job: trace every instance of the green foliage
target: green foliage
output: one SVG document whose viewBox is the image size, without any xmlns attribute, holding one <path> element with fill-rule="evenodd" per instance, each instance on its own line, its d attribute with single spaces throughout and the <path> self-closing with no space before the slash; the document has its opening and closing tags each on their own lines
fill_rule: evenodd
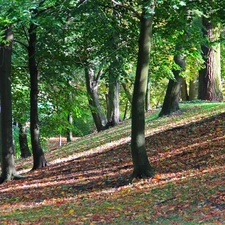
<svg viewBox="0 0 225 225">
<path fill-rule="evenodd" d="M 155 4 L 154 0 L 146 0 L 145 2 L 144 0 L 143 6 L 144 10 L 143 8 L 144 17 L 147 18 L 152 17 L 155 13 Z"/>
<path fill-rule="evenodd" d="M 118 59 L 118 64 L 115 68 L 115 76 L 119 76 L 120 82 L 125 82 L 132 94 L 135 74 L 137 53 L 138 49 L 139 19 L 141 8 L 141 1 L 123 1 L 119 4 L 101 0 L 79 1 L 61 1 L 49 0 L 23 1 L 15 0 L 13 1 L 2 1 L 0 7 L 1 12 L 0 19 L 0 26 L 12 25 L 15 37 L 13 56 L 12 73 L 13 115 L 13 119 L 23 123 L 29 121 L 29 69 L 27 65 L 28 58 L 27 53 L 27 30 L 31 22 L 36 25 L 37 41 L 36 55 L 39 73 L 39 98 L 41 135 L 48 137 L 53 134 L 64 133 L 70 126 L 67 121 L 68 114 L 72 112 L 74 120 L 74 135 L 81 135 L 89 133 L 93 128 L 85 89 L 84 66 L 89 62 L 96 70 L 103 69 L 103 74 L 99 83 L 101 105 L 106 109 L 105 94 L 108 90 L 108 68 Z M 176 66 L 173 61 L 176 44 L 183 44 L 187 65 L 184 75 L 188 81 L 194 78 L 202 63 L 200 46 L 203 41 L 201 31 L 201 22 L 198 18 L 203 15 L 207 16 L 214 15 L 220 22 L 224 24 L 224 14 L 221 10 L 223 1 L 193 1 L 175 0 L 169 1 L 157 0 L 153 11 L 152 1 L 146 1 L 145 7 L 150 16 L 154 13 L 154 21 L 152 47 L 150 59 L 151 95 L 151 102 L 152 106 L 162 103 L 168 79 L 173 77 L 172 69 Z M 127 95 L 122 89 L 121 94 L 121 111 L 124 111 L 127 101 Z M 222 60 L 224 60 L 224 49 L 222 45 Z M 224 63 L 222 63 L 222 75 L 224 76 Z M 188 10 L 190 14 L 186 15 Z M 0 34 L 3 35 L 3 29 Z"/>
<path fill-rule="evenodd" d="M 193 56 L 194 55 L 190 54 L 186 57 L 186 65 L 184 75 L 185 80 L 188 82 L 195 79 L 198 75 L 199 70 L 201 69 L 204 61 L 203 61 L 202 57 L 198 51 L 196 51 L 197 54 Z"/>
<path fill-rule="evenodd" d="M 181 104 L 182 114 L 159 118 L 156 115 L 158 111 L 149 112 L 146 117 L 146 141 L 149 157 L 156 169 L 156 177 L 149 179 L 141 180 L 137 179 L 130 183 L 129 178 L 131 171 L 131 163 L 129 139 L 130 135 L 130 120 L 116 127 L 103 132 L 92 134 L 77 140 L 69 145 L 50 151 L 45 152 L 51 165 L 51 169 L 43 171 L 29 172 L 29 178 L 5 183 L 1 185 L 0 217 L 3 224 L 10 222 L 14 224 L 39 223 L 47 224 L 89 224 L 93 223 L 102 224 L 199 224 L 220 224 L 224 217 L 223 209 L 224 203 L 224 178 L 225 174 L 224 167 L 224 103 L 213 103 L 199 102 L 190 104 Z M 22 173 L 30 169 L 32 162 L 32 157 L 25 160 L 17 160 L 18 169 Z M 38 187 L 34 192 L 34 185 Z M 32 207 L 37 203 L 39 207 Z"/>
<path fill-rule="evenodd" d="M 26 37 L 27 33 L 27 27 L 31 22 L 37 26 L 36 30 L 38 37 L 37 44 L 37 52 L 36 56 L 38 63 L 38 67 L 40 71 L 39 84 L 39 107 L 41 131 L 45 137 L 58 133 L 65 133 L 69 126 L 67 123 L 67 117 L 69 113 L 73 113 L 74 118 L 86 117 L 88 107 L 83 105 L 87 104 L 83 88 L 78 90 L 74 86 L 78 85 L 78 81 L 81 77 L 80 75 L 76 78 L 76 73 L 84 73 L 71 66 L 74 61 L 73 56 L 68 55 L 67 50 L 74 52 L 72 45 L 65 42 L 65 36 L 68 29 L 58 29 L 68 25 L 66 19 L 61 13 L 66 12 L 66 6 L 56 13 L 53 4 L 57 7 L 60 5 L 55 5 L 54 1 L 39 2 L 26 4 L 21 4 L 19 10 L 14 12 L 20 13 L 18 18 L 20 18 L 14 27 L 15 39 L 13 62 L 12 86 L 13 92 L 13 116 L 16 121 L 23 123 L 29 121 L 29 71 L 27 65 L 27 51 L 26 46 L 28 45 Z M 82 134 L 88 131 L 82 127 L 82 133 L 77 126 L 74 130 L 75 134 Z M 33 13 L 41 13 L 42 17 Z M 81 80 L 81 87 L 85 83 Z M 71 94 L 76 97 L 70 98 Z M 68 85 L 70 81 L 73 85 Z M 78 103 L 82 101 L 84 103 Z"/>
</svg>

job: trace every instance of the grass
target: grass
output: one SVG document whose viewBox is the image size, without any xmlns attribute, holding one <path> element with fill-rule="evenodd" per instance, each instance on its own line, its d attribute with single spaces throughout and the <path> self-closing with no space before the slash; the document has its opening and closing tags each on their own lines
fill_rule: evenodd
<svg viewBox="0 0 225 225">
<path fill-rule="evenodd" d="M 135 179 L 129 184 L 129 179 L 132 172 L 132 162 L 130 152 L 130 137 L 131 129 L 129 120 L 118 126 L 103 132 L 88 135 L 79 139 L 72 143 L 51 151 L 46 151 L 45 154 L 50 166 L 33 172 L 29 171 L 32 166 L 32 158 L 16 161 L 17 170 L 22 174 L 26 172 L 27 178 L 2 184 L 0 188 L 0 224 L 222 224 L 225 219 L 225 190 L 224 186 L 225 174 L 225 138 L 224 134 L 225 124 L 224 103 L 195 102 L 191 103 L 181 104 L 181 111 L 169 117 L 158 118 L 158 110 L 154 110 L 146 114 L 146 147 L 151 165 L 156 169 L 156 177 L 142 180 Z"/>
</svg>

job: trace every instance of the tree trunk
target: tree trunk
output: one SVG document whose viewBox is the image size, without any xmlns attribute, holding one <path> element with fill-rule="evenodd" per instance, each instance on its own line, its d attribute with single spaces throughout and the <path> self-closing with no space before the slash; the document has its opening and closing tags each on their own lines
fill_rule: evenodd
<svg viewBox="0 0 225 225">
<path fill-rule="evenodd" d="M 69 127 L 67 131 L 67 142 L 72 142 L 73 138 L 72 125 L 73 127 L 73 118 L 72 113 L 69 113 L 68 117 Z"/>
<path fill-rule="evenodd" d="M 143 11 L 140 22 L 140 32 L 139 47 L 138 58 L 134 88 L 132 103 L 132 123 L 131 146 L 131 150 L 134 170 L 132 176 L 133 178 L 137 177 L 141 178 L 148 177 L 152 177 L 154 174 L 152 167 L 151 167 L 147 156 L 145 142 L 145 100 L 146 88 L 148 76 L 149 63 L 150 47 L 151 47 L 150 38 L 152 31 L 153 15 L 147 17 L 143 6 Z M 149 1 L 144 1 L 144 5 Z"/>
<path fill-rule="evenodd" d="M 198 99 L 198 77 L 196 77 L 196 78 L 190 81 L 189 88 L 189 99 L 190 101 Z"/>
<path fill-rule="evenodd" d="M 39 93 L 38 86 L 38 71 L 36 62 L 35 58 L 36 36 L 36 30 L 35 32 L 36 26 L 33 24 L 31 24 L 29 30 L 28 29 L 29 35 L 29 42 L 28 51 L 29 61 L 30 83 L 31 87 L 30 94 L 30 125 L 31 141 L 33 156 L 33 170 L 43 167 L 47 166 L 47 162 L 44 156 L 44 153 L 41 146 L 40 141 L 39 121 L 38 116 L 38 91 Z"/>
<path fill-rule="evenodd" d="M 182 101 L 188 101 L 189 99 L 187 85 L 186 81 L 183 77 L 181 87 L 181 97 Z"/>
<path fill-rule="evenodd" d="M 115 74 L 115 71 L 117 71 L 115 63 L 112 63 L 112 64 L 109 69 L 109 83 L 108 102 L 107 112 L 108 116 L 108 125 L 110 126 L 114 126 L 120 123 L 120 117 L 119 100 L 119 93 L 120 89 L 119 78 L 117 74 Z"/>
<path fill-rule="evenodd" d="M 89 105 L 92 115 L 95 125 L 98 131 L 104 130 L 106 125 L 106 119 L 102 109 L 99 101 L 98 90 L 98 82 L 99 76 L 101 72 L 99 70 L 99 73 L 97 77 L 95 77 L 95 73 L 93 69 L 85 67 L 85 71 L 86 85 L 88 96 Z"/>
<path fill-rule="evenodd" d="M 129 101 L 127 100 L 124 111 L 123 121 L 126 120 L 129 106 Z"/>
<path fill-rule="evenodd" d="M 19 177 L 15 169 L 14 156 L 13 134 L 12 131 L 12 106 L 11 85 L 11 81 L 10 77 L 11 73 L 11 63 L 12 49 L 13 33 L 8 27 L 5 31 L 5 39 L 9 42 L 5 45 L 2 43 L 0 46 L 0 100 L 0 104 L 1 130 L 1 144 L 0 142 L 1 148 L 1 171 L 2 173 L 0 179 L 0 183 L 11 180 L 11 179 Z"/>
<path fill-rule="evenodd" d="M 119 79 L 123 63 L 122 57 L 121 57 L 117 54 L 115 54 L 112 58 L 112 60 L 109 67 L 109 84 L 107 108 L 107 118 L 108 122 L 107 123 L 106 128 L 112 126 L 119 124 L 120 120 L 120 103 L 119 99 L 120 89 L 120 79 Z M 112 30 L 112 34 L 110 38 L 111 47 L 114 52 L 116 50 L 114 49 L 119 49 L 118 47 L 119 39 L 119 35 L 120 35 L 116 30 Z M 118 21 L 118 16 L 117 11 L 113 10 L 112 13 L 112 17 Z M 113 5 L 115 6 L 114 2 Z"/>
<path fill-rule="evenodd" d="M 204 68 L 202 68 L 199 72 L 199 87 L 198 98 L 202 100 L 217 101 L 222 101 L 223 99 L 222 91 L 221 78 L 220 52 L 220 44 L 218 43 L 214 45 L 216 46 L 211 46 L 203 45 L 202 48 L 202 56 L 205 61 L 204 64 Z M 207 38 L 212 42 L 216 41 L 219 37 L 219 28 L 217 31 L 217 28 L 213 26 L 212 22 L 207 18 L 203 17 L 202 19 L 202 23 L 204 28 L 203 31 L 203 35 Z"/>
<path fill-rule="evenodd" d="M 185 58 L 182 54 L 178 53 L 174 58 L 175 63 L 180 66 L 181 70 L 175 70 L 173 71 L 174 77 L 174 79 L 170 79 L 169 82 L 164 100 L 161 112 L 160 112 L 159 116 L 170 115 L 170 114 L 179 110 L 179 102 L 181 86 L 183 78 L 179 75 L 182 70 L 184 70 L 185 66 Z"/>
<path fill-rule="evenodd" d="M 26 158 L 32 155 L 31 154 L 31 153 L 28 146 L 27 135 L 26 130 L 26 126 L 19 123 L 18 125 L 19 129 L 19 143 L 20 147 L 21 155 L 22 158 Z"/>
</svg>

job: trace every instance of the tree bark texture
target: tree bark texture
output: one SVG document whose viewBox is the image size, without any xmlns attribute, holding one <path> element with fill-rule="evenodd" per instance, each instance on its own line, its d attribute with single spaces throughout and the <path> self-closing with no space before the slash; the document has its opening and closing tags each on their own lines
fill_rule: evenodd
<svg viewBox="0 0 225 225">
<path fill-rule="evenodd" d="M 199 83 L 198 98 L 202 100 L 215 101 L 222 101 L 223 99 L 222 89 L 221 82 L 221 75 L 220 54 L 220 47 L 219 43 L 216 44 L 210 47 L 210 44 L 202 46 L 202 56 L 205 62 L 204 63 L 204 68 L 202 68 L 199 72 Z M 213 23 L 207 18 L 202 17 L 202 21 L 203 29 L 203 34 L 205 38 L 209 38 L 207 39 L 212 42 L 216 40 L 218 35 L 215 27 L 213 27 Z"/>
<path fill-rule="evenodd" d="M 30 125 L 31 141 L 33 157 L 33 170 L 47 166 L 47 162 L 45 158 L 44 153 L 41 146 L 40 141 L 39 119 L 38 118 L 38 92 L 39 94 L 38 85 L 38 71 L 35 57 L 36 51 L 36 32 L 35 30 L 36 28 L 34 24 L 31 24 L 29 30 L 28 29 L 29 35 L 29 42 L 28 51 L 29 61 L 30 83 L 31 88 L 30 93 Z"/>
<path fill-rule="evenodd" d="M 179 103 L 181 87 L 182 82 L 183 78 L 180 76 L 180 72 L 185 69 L 185 58 L 182 54 L 178 53 L 174 58 L 175 63 L 180 66 L 181 70 L 173 70 L 174 78 L 175 79 L 170 79 L 168 85 L 162 108 L 160 113 L 159 116 L 170 115 L 170 114 L 179 110 Z"/>
<path fill-rule="evenodd" d="M 147 156 L 145 142 L 145 100 L 146 88 L 148 76 L 149 63 L 150 47 L 151 43 L 150 42 L 150 38 L 152 31 L 153 15 L 147 18 L 143 9 L 142 16 L 140 22 L 140 32 L 139 47 L 138 58 L 134 88 L 132 103 L 132 123 L 131 146 L 131 150 L 134 170 L 132 176 L 133 178 L 137 177 L 141 178 L 148 177 L 152 177 L 154 174 L 152 167 L 151 167 Z"/>
<path fill-rule="evenodd" d="M 85 69 L 86 87 L 88 95 L 89 106 L 91 111 L 94 122 L 98 132 L 105 129 L 106 123 L 106 119 L 99 101 L 98 90 L 98 80 L 99 76 L 95 77 L 95 73 L 93 69 L 92 69 L 87 66 Z"/>
<path fill-rule="evenodd" d="M 12 106 L 11 85 L 11 81 L 10 77 L 11 73 L 11 64 L 12 48 L 13 34 L 12 29 L 6 28 L 5 33 L 5 38 L 8 42 L 8 43 L 0 45 L 0 95 L 1 99 L 0 104 L 1 128 L 1 144 L 0 142 L 1 148 L 1 167 L 2 173 L 0 179 L 0 183 L 11 180 L 15 177 L 18 177 L 15 167 L 14 158 L 14 146 L 13 142 L 12 123 Z"/>
</svg>

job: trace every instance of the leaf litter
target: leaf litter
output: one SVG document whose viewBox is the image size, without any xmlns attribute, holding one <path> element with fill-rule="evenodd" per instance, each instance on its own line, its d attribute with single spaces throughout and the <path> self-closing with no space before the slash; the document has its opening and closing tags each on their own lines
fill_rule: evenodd
<svg viewBox="0 0 225 225">
<path fill-rule="evenodd" d="M 154 178 L 140 180 L 136 178 L 130 183 L 130 176 L 132 172 L 132 163 L 130 151 L 130 142 L 114 145 L 85 155 L 84 153 L 68 158 L 61 162 L 54 159 L 51 152 L 46 152 L 50 166 L 36 171 L 30 171 L 26 173 L 26 179 L 3 183 L 0 188 L 0 212 L 1 224 L 202 224 L 222 224 L 225 220 L 225 187 L 224 183 L 225 177 L 225 112 L 211 117 L 190 123 L 185 123 L 170 127 L 150 133 L 146 138 L 146 147 L 151 165 L 154 167 L 156 174 Z M 17 168 L 23 168 L 23 162 L 18 161 Z M 65 149 L 71 149 L 74 145 L 68 145 Z M 149 126 L 149 130 L 155 130 Z"/>
</svg>

